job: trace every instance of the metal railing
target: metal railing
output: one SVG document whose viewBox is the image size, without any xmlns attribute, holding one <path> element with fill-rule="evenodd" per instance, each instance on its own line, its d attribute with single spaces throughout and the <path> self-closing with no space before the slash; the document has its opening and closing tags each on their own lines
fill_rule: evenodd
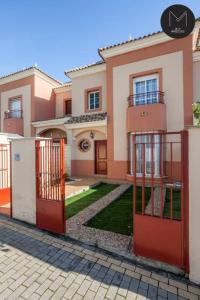
<svg viewBox="0 0 200 300">
<path fill-rule="evenodd" d="M 5 111 L 4 115 L 5 119 L 14 118 L 22 118 L 23 116 L 23 111 L 21 110 L 11 110 L 9 111 Z"/>
<path fill-rule="evenodd" d="M 142 93 L 131 95 L 128 97 L 128 101 L 129 107 L 132 106 L 143 105 L 148 104 L 163 103 L 164 93 L 165 92 L 157 91 L 151 91 L 153 92 Z"/>
</svg>

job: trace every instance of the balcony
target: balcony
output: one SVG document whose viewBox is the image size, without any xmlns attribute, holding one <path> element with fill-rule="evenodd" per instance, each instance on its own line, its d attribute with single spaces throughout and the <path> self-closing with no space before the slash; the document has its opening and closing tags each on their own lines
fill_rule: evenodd
<svg viewBox="0 0 200 300">
<path fill-rule="evenodd" d="M 166 130 L 166 105 L 163 100 L 164 96 L 164 93 L 159 91 L 155 91 L 153 92 L 144 93 L 132 95 L 131 94 L 128 98 L 127 121 L 127 132 L 138 132 L 155 131 Z"/>
<path fill-rule="evenodd" d="M 5 111 L 4 115 L 4 119 L 17 118 L 22 118 L 23 116 L 23 111 L 21 110 L 7 110 L 9 111 Z"/>
<path fill-rule="evenodd" d="M 21 110 L 9 110 L 11 111 L 6 111 L 4 114 L 3 131 L 7 133 L 15 133 L 21 135 L 23 135 L 24 130 L 23 129 L 23 111 Z"/>
</svg>

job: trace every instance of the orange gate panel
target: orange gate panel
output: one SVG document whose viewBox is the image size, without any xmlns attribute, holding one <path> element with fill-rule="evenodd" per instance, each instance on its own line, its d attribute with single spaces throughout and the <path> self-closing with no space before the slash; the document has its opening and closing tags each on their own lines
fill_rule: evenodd
<svg viewBox="0 0 200 300">
<path fill-rule="evenodd" d="M 150 258 L 180 267 L 188 272 L 189 271 L 188 238 L 188 134 L 186 130 L 181 132 L 172 132 L 145 133 L 133 135 L 133 150 L 134 202 L 134 239 L 133 250 L 136 255 L 144 256 Z"/>
<path fill-rule="evenodd" d="M 11 189 L 9 188 L 2 188 L 4 189 L 0 189 L 0 206 L 5 205 L 9 203 L 10 203 L 10 201 Z"/>
<path fill-rule="evenodd" d="M 64 139 L 61 139 L 59 144 L 53 144 L 52 140 L 44 140 L 36 141 L 36 222 L 38 227 L 55 233 L 65 233 L 65 194 L 64 153 Z"/>
<path fill-rule="evenodd" d="M 0 213 L 6 214 L 7 215 L 11 215 L 11 166 L 10 151 L 11 147 L 9 142 L 8 144 L 0 144 Z"/>
</svg>

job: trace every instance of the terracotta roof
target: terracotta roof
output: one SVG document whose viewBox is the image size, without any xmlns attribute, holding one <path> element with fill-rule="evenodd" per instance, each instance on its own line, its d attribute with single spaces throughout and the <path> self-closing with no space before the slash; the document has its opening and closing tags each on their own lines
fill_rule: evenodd
<svg viewBox="0 0 200 300">
<path fill-rule="evenodd" d="M 163 31 L 161 30 L 156 32 L 155 32 L 145 35 L 141 36 L 137 38 L 132 39 L 124 41 L 123 42 L 108 46 L 102 47 L 98 49 L 99 55 L 101 51 L 113 48 L 119 46 L 130 43 L 140 40 L 153 36 L 157 35 L 158 34 L 163 33 Z M 195 20 L 196 22 L 199 21 L 200 21 L 200 17 Z"/>
<path fill-rule="evenodd" d="M 156 35 L 161 33 L 164 31 L 156 31 L 158 32 L 154 32 L 150 34 L 146 35 L 136 38 L 128 40 L 115 44 L 112 45 L 99 48 L 98 50 L 99 54 L 101 51 L 113 48 L 119 46 L 130 43 L 143 39 L 148 38 L 148 37 Z"/>
<path fill-rule="evenodd" d="M 91 67 L 103 64 L 106 63 L 102 60 L 95 62 L 90 64 L 78 67 L 67 70 L 64 72 L 66 75 L 69 73 L 81 70 L 86 69 L 90 67 Z"/>
<path fill-rule="evenodd" d="M 61 84 L 63 83 L 59 81 L 54 78 L 43 71 L 39 68 L 35 66 L 32 66 L 25 68 L 21 70 L 19 70 L 15 72 L 5 75 L 1 76 L 0 79 L 6 78 L 10 76 L 16 75 L 16 74 L 24 72 L 32 69 L 36 69 L 37 70 L 51 79 L 55 81 L 60 84 Z"/>
<path fill-rule="evenodd" d="M 199 28 L 198 35 L 196 43 L 196 47 L 195 51 L 199 51 L 200 49 L 200 30 Z"/>
<path fill-rule="evenodd" d="M 107 113 L 103 112 L 105 113 L 102 113 L 88 114 L 77 116 L 71 117 L 70 119 L 65 122 L 65 124 L 83 123 L 98 121 L 104 120 L 106 119 Z"/>
<path fill-rule="evenodd" d="M 72 82 L 65 82 L 67 83 L 63 83 L 61 86 L 54 88 L 54 90 L 57 89 L 59 89 L 63 87 L 70 87 L 72 84 Z"/>
</svg>

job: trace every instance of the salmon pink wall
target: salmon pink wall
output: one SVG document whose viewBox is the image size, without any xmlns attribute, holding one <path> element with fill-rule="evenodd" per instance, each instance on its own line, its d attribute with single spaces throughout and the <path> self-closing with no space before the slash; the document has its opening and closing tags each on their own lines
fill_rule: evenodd
<svg viewBox="0 0 200 300">
<path fill-rule="evenodd" d="M 21 95 L 22 97 L 22 105 L 23 113 L 26 113 L 23 117 L 23 126 L 24 130 L 23 134 L 26 136 L 30 136 L 31 134 L 31 99 L 33 99 L 34 95 L 34 76 L 28 76 L 28 77 L 21 79 L 13 81 L 0 85 L 0 94 L 1 114 L 0 131 L 7 130 L 9 131 L 7 132 L 12 132 L 17 133 L 21 134 L 22 130 L 21 125 L 21 121 L 14 119 L 8 123 L 9 122 L 4 122 L 4 112 L 8 109 L 8 105 L 9 97 L 17 96 Z M 19 129 L 19 132 L 16 132 L 16 129 Z M 5 129 L 4 127 L 5 124 Z"/>
<path fill-rule="evenodd" d="M 94 174 L 94 160 L 72 160 L 71 163 L 71 170 L 72 176 L 93 176 Z"/>
<path fill-rule="evenodd" d="M 3 124 L 3 132 L 8 133 L 15 133 L 20 135 L 24 135 L 24 133 L 23 118 L 9 118 L 11 119 L 7 118 L 9 119 L 4 119 Z"/>
<path fill-rule="evenodd" d="M 162 76 L 163 92 L 165 93 L 164 102 L 167 100 L 166 107 L 167 130 L 182 130 L 184 126 L 192 124 L 192 110 L 191 106 L 193 97 L 193 84 L 192 45 L 192 35 L 180 40 L 172 40 L 168 42 L 158 44 L 154 46 L 148 47 L 123 54 L 114 56 L 106 59 L 107 93 L 107 97 L 108 129 L 107 127 L 108 137 L 108 178 L 115 178 L 119 165 L 123 163 L 126 167 L 127 157 L 127 134 L 126 121 L 127 101 L 130 91 L 130 75 L 135 73 L 144 72 L 154 69 L 162 69 Z M 127 170 L 125 166 L 118 173 L 121 178 L 125 178 Z M 176 108 L 177 113 L 174 112 Z"/>
<path fill-rule="evenodd" d="M 55 118 L 55 108 L 56 110 L 55 101 L 56 97 L 53 88 L 55 87 L 54 86 L 42 78 L 38 77 L 40 76 L 35 76 L 34 81 L 35 84 L 34 99 L 32 99 L 32 121 L 37 121 L 51 119 Z"/>
<path fill-rule="evenodd" d="M 66 99 L 67 100 L 72 98 L 71 91 L 70 89 L 69 91 L 67 91 L 60 93 L 57 92 L 56 95 L 56 118 L 61 118 L 65 116 L 65 110 L 64 112 L 65 107 L 64 103 Z M 72 102 L 72 106 L 73 108 L 73 104 Z"/>
<path fill-rule="evenodd" d="M 154 104 L 142 105 L 128 107 L 127 112 L 127 132 L 155 131 L 166 130 L 167 125 L 166 122 L 166 104 L 158 103 Z"/>
</svg>

